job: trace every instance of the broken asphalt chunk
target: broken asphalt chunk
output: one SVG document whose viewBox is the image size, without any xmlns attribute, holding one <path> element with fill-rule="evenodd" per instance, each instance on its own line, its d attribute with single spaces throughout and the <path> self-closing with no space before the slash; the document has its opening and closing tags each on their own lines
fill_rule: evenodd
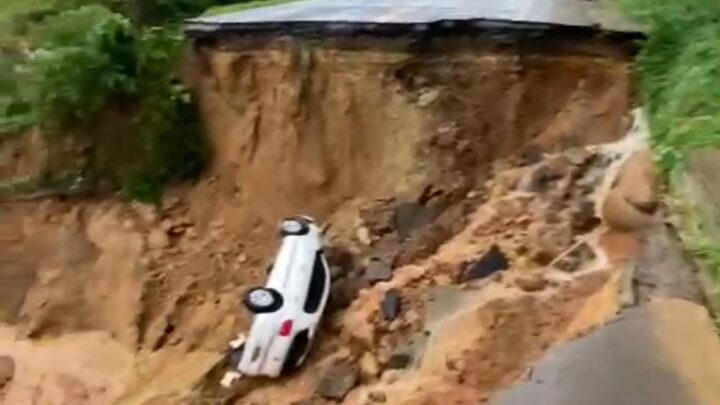
<svg viewBox="0 0 720 405">
<path fill-rule="evenodd" d="M 484 255 L 474 264 L 469 268 L 465 276 L 465 281 L 480 279 L 487 277 L 501 270 L 506 270 L 509 266 L 507 258 L 497 245 L 492 245 L 488 252 Z"/>
<path fill-rule="evenodd" d="M 401 301 L 399 292 L 394 289 L 390 289 L 386 294 L 381 304 L 383 315 L 385 320 L 390 321 L 394 320 L 400 315 L 401 311 Z"/>
<path fill-rule="evenodd" d="M 347 308 L 357 297 L 360 290 L 369 286 L 369 283 L 364 279 L 357 277 L 347 277 L 333 282 L 330 294 L 329 309 L 336 310 Z"/>
<path fill-rule="evenodd" d="M 589 232 L 600 224 L 601 222 L 600 218 L 596 216 L 595 209 L 595 202 L 589 199 L 583 199 L 576 204 L 572 211 L 572 219 L 571 224 L 574 231 L 578 233 L 585 233 Z"/>
<path fill-rule="evenodd" d="M 409 368 L 412 364 L 414 360 L 412 353 L 402 352 L 397 352 L 399 353 L 394 353 L 390 356 L 386 365 L 387 369 L 404 369 Z"/>
<path fill-rule="evenodd" d="M 358 372 L 356 368 L 346 363 L 343 363 L 332 366 L 321 380 L 316 390 L 317 394 L 324 398 L 339 401 L 343 400 L 350 390 L 354 388 L 358 381 Z"/>
<path fill-rule="evenodd" d="M 369 261 L 365 271 L 365 280 L 370 283 L 376 283 L 382 281 L 387 281 L 391 279 L 392 275 L 392 261 L 385 259 L 376 257 L 372 257 Z"/>
<path fill-rule="evenodd" d="M 435 218 L 435 214 L 433 210 L 419 203 L 412 202 L 410 203 L 402 203 L 397 205 L 394 210 L 394 219 L 396 232 L 400 240 L 403 240 L 409 237 L 413 230 L 430 223 Z"/>
<path fill-rule="evenodd" d="M 535 165 L 529 169 L 521 178 L 518 183 L 517 187 L 519 191 L 528 192 L 543 192 L 548 190 L 551 184 L 561 179 L 567 175 L 572 165 L 566 157 L 562 156 L 558 156 Z"/>
<path fill-rule="evenodd" d="M 385 367 L 388 369 L 406 369 L 418 366 L 426 348 L 429 334 L 423 332 L 418 332 L 411 335 L 409 339 L 401 343 L 393 349 L 385 363 Z"/>
</svg>

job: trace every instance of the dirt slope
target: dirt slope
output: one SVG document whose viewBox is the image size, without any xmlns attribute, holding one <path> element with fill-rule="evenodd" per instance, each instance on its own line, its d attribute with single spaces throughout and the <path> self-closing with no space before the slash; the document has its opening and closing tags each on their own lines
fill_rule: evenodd
<svg viewBox="0 0 720 405">
<path fill-rule="evenodd" d="M 391 348 L 419 328 L 426 296 L 432 286 L 460 283 L 464 270 L 495 243 L 508 254 L 513 269 L 542 269 L 579 235 L 595 230 L 595 220 L 566 235 L 560 229 L 581 217 L 607 163 L 600 159 L 575 163 L 578 154 L 544 160 L 539 152 L 615 140 L 624 135 L 630 92 L 626 56 L 602 41 L 578 48 L 554 41 L 524 43 L 521 47 L 500 47 L 489 41 L 457 38 L 419 45 L 411 41 L 308 42 L 235 40 L 196 49 L 190 75 L 198 92 L 214 149 L 213 167 L 199 183 L 168 193 L 159 207 L 123 203 L 111 199 L 55 201 L 0 206 L 2 257 L 0 314 L 10 330 L 0 342 L 0 354 L 13 357 L 21 369 L 40 373 L 38 378 L 18 372 L 15 379 L 34 386 L 36 394 L 18 391 L 25 383 L 10 383 L 7 393 L 15 398 L 42 398 L 38 404 L 60 404 L 80 395 L 90 403 L 160 404 L 189 402 L 199 391 L 190 389 L 204 383 L 205 400 L 232 397 L 241 404 L 262 403 L 280 404 L 309 398 L 324 370 L 339 355 L 358 360 L 363 350 L 384 368 Z M 277 244 L 275 227 L 280 217 L 299 213 L 312 214 L 326 225 L 338 282 L 330 321 L 307 370 L 286 383 L 288 390 L 262 383 L 223 392 L 203 378 L 220 363 L 227 341 L 250 324 L 247 313 L 239 308 L 238 298 L 246 288 L 260 283 Z M 438 371 L 440 361 L 432 362 L 394 389 L 399 399 L 419 404 L 416 390 L 427 379 L 439 379 L 438 396 L 457 389 L 460 401 L 475 400 L 523 373 L 522 367 L 554 341 L 566 339 L 604 320 L 615 309 L 611 301 L 591 311 L 616 281 L 613 266 L 546 282 L 537 294 L 519 289 L 514 272 L 486 291 L 477 284 L 478 298 L 468 315 L 478 324 L 466 341 L 476 343 L 476 352 L 450 351 L 460 362 L 450 370 Z M 34 345 L 59 345 L 58 358 L 87 344 L 89 333 L 100 333 L 119 354 L 103 363 L 107 368 L 93 381 L 69 370 L 41 368 Z M 401 320 L 392 325 L 378 322 L 378 300 L 391 287 L 401 288 L 406 305 Z M 517 358 L 491 358 L 478 370 L 465 367 L 489 352 L 504 354 L 506 342 L 528 333 L 535 338 L 518 343 Z M 393 280 L 370 287 L 366 278 L 371 259 L 393 257 L 382 263 L 393 269 Z M 547 195 L 536 190 L 536 171 L 548 172 L 553 185 Z M 557 231 L 557 246 L 541 246 L 546 231 Z M 61 380 L 74 375 L 74 384 L 45 385 L 34 381 Z M 347 401 L 362 401 L 367 390 L 359 389 Z M 590 186 L 576 187 L 576 180 L 588 175 Z M 371 375 L 362 381 L 367 385 L 384 384 Z M 542 217 L 556 211 L 568 213 L 558 218 Z M 485 335 L 489 324 L 503 333 Z M 529 187 L 529 195 L 515 195 L 515 190 Z M 468 384 L 449 381 L 461 374 Z M 527 317 L 536 311 L 548 317 Z"/>
</svg>

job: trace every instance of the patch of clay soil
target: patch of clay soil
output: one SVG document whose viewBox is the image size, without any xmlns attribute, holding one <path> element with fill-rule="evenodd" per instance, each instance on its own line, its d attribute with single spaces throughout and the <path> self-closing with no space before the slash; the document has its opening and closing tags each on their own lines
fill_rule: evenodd
<svg viewBox="0 0 720 405">
<path fill-rule="evenodd" d="M 324 403 L 314 392 L 327 369 L 339 362 L 361 364 L 361 387 L 350 392 L 344 403 L 362 403 L 373 390 L 383 390 L 389 403 L 421 403 L 453 393 L 461 401 L 477 400 L 522 375 L 527 365 L 549 345 L 577 335 L 604 321 L 615 309 L 616 268 L 593 243 L 599 222 L 594 211 L 597 188 L 613 158 L 581 146 L 618 139 L 625 131 L 629 93 L 627 59 L 605 42 L 579 49 L 556 43 L 510 50 L 469 39 L 450 39 L 420 47 L 402 39 L 382 48 L 373 39 L 359 46 L 308 42 L 228 43 L 197 47 L 192 72 L 214 150 L 213 166 L 200 183 L 168 192 L 159 206 L 86 199 L 5 205 L 1 207 L 3 261 L 0 277 L 16 284 L 0 297 L 0 316 L 17 333 L 0 339 L 1 352 L 38 374 L 17 374 L 7 395 L 64 374 L 35 363 L 39 352 L 61 365 L 64 357 L 40 350 L 41 342 L 66 345 L 58 354 L 82 349 L 95 332 L 124 355 L 105 371 L 113 381 L 88 379 L 81 388 L 97 403 L 152 404 L 231 401 L 242 404 Z M 314 215 L 325 226 L 335 281 L 332 308 L 310 361 L 301 373 L 278 382 L 244 381 L 229 391 L 219 389 L 216 378 L 223 367 L 227 341 L 249 326 L 250 318 L 238 303 L 245 289 L 260 284 L 277 245 L 277 220 L 300 213 Z M 437 286 L 454 286 L 473 297 L 456 325 L 473 325 L 447 339 L 423 325 L 429 293 Z M 411 370 L 387 370 L 394 349 L 414 334 L 429 332 L 426 359 Z M 481 280 L 466 281 L 467 270 L 495 244 L 507 257 L 509 269 Z M 397 320 L 384 321 L 379 304 L 390 289 L 399 290 L 403 307 Z M 50 387 L 39 404 L 59 404 L 76 394 Z M 542 155 L 551 150 L 568 150 L 562 154 Z"/>
<path fill-rule="evenodd" d="M 7 356 L 14 361 L 14 372 L 10 379 L 10 387 L 6 390 L 3 404 L 69 404 L 86 405 L 110 403 L 122 393 L 128 384 L 135 376 L 133 368 L 133 353 L 106 333 L 101 332 L 71 333 L 61 337 L 34 341 L 19 339 L 14 328 L 0 326 L 0 355 Z"/>
</svg>

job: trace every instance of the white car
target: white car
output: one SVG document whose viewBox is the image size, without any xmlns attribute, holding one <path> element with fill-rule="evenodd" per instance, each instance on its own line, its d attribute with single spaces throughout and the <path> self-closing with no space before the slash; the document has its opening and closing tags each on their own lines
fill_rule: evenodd
<svg viewBox="0 0 720 405">
<path fill-rule="evenodd" d="M 306 358 L 328 300 L 330 288 L 330 273 L 322 248 L 322 232 L 310 217 L 297 217 L 284 220 L 281 225 L 282 243 L 275 261 L 271 268 L 265 287 L 254 288 L 248 291 L 244 298 L 244 303 L 249 310 L 255 314 L 251 329 L 243 345 L 237 369 L 242 375 L 277 377 L 299 367 Z"/>
</svg>

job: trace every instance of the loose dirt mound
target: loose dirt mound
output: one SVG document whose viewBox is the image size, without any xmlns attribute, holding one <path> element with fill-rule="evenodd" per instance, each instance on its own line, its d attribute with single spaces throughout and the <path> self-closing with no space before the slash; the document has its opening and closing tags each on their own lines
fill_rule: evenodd
<svg viewBox="0 0 720 405">
<path fill-rule="evenodd" d="M 398 387 L 416 387 L 427 378 L 451 379 L 447 386 L 474 400 L 523 373 L 523 366 L 550 344 L 600 323 L 613 308 L 609 303 L 592 316 L 583 314 L 583 307 L 615 282 L 612 272 L 573 275 L 592 259 L 577 253 L 552 262 L 581 235 L 596 228 L 590 195 L 608 162 L 584 149 L 544 160 L 540 152 L 617 139 L 623 134 L 629 93 L 626 58 L 602 42 L 578 49 L 551 42 L 510 49 L 475 40 L 457 38 L 423 46 L 402 39 L 383 46 L 373 40 L 320 45 L 302 42 L 232 42 L 196 49 L 193 76 L 214 147 L 213 168 L 199 184 L 167 194 L 159 207 L 110 201 L 76 201 L 29 203 L 2 207 L 3 249 L 10 258 L 0 275 L 19 286 L 0 299 L 3 321 L 15 324 L 21 339 L 60 339 L 74 332 L 101 331 L 132 355 L 133 375 L 113 382 L 104 395 L 128 404 L 179 403 L 201 392 L 209 401 L 232 396 L 240 403 L 289 403 L 310 397 L 326 366 L 370 352 L 364 363 L 386 368 L 395 346 L 420 329 L 430 287 L 461 283 L 466 269 L 494 244 L 507 254 L 513 273 L 498 281 L 510 294 L 470 311 L 478 322 L 476 331 L 502 329 L 500 334 L 467 335 L 476 351 L 453 352 L 459 363 L 440 373 L 428 365 Z M 278 386 L 250 382 L 230 393 L 218 391 L 214 380 L 193 392 L 208 371 L 218 371 L 227 341 L 250 324 L 237 299 L 249 287 L 261 283 L 277 245 L 276 224 L 281 217 L 299 213 L 314 215 L 326 225 L 335 278 L 333 312 L 306 371 Z M 401 290 L 403 309 L 398 321 L 381 322 L 380 301 L 391 287 Z M 480 359 L 489 352 L 505 353 L 505 345 L 527 332 L 536 338 L 523 341 L 517 357 Z M 545 278 L 548 265 L 574 274 L 562 282 Z M 373 387 L 380 372 L 366 372 L 362 382 Z M 62 403 L 67 394 L 48 394 L 47 404 Z M 29 366 L 12 346 L 2 352 Z M 397 400 L 418 401 L 415 394 L 398 391 Z M 347 401 L 359 401 L 367 391 L 357 389 Z M 526 311 L 544 313 L 538 317 L 527 317 Z M 456 382 L 457 375 L 464 375 L 468 384 Z"/>
</svg>

